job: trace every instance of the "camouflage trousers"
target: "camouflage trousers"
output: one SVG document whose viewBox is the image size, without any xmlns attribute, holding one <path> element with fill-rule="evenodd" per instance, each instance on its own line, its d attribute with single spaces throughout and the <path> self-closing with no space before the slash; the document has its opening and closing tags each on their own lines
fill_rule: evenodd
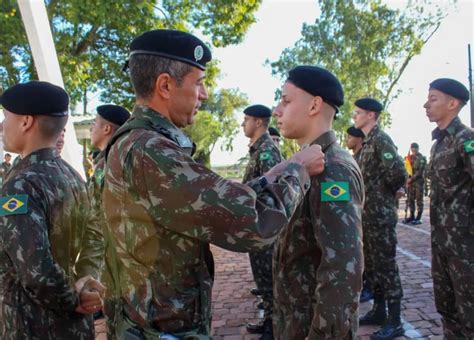
<svg viewBox="0 0 474 340">
<path fill-rule="evenodd" d="M 385 300 L 390 301 L 395 301 L 400 300 L 403 296 L 403 291 L 399 274 L 399 270 L 396 260 L 396 252 L 397 238 L 395 228 L 397 223 L 379 223 L 381 224 L 363 222 L 363 231 L 365 267 L 365 271 L 367 278 L 371 284 L 373 289 L 374 295 L 384 296 Z"/>
<path fill-rule="evenodd" d="M 415 200 L 418 213 L 421 214 L 423 211 L 424 186 L 424 182 L 418 182 L 408 186 L 407 204 L 409 208 L 411 216 L 415 216 Z"/>
<path fill-rule="evenodd" d="M 435 303 L 439 314 L 443 317 L 443 325 L 445 338 L 450 339 L 474 339 L 474 226 L 468 227 L 458 227 L 432 226 L 432 273 L 434 288 Z"/>
<path fill-rule="evenodd" d="M 273 247 L 270 248 L 259 252 L 249 253 L 249 257 L 252 271 L 257 287 L 262 293 L 262 298 L 264 306 L 264 320 L 272 318 L 273 304 L 273 290 L 272 269 L 273 251 Z"/>
</svg>

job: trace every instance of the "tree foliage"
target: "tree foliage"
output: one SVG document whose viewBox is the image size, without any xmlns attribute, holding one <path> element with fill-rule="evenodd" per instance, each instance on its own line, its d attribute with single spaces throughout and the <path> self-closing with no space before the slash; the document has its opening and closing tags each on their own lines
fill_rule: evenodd
<svg viewBox="0 0 474 340">
<path fill-rule="evenodd" d="M 158 28 L 169 28 L 200 32 L 210 38 L 213 45 L 218 47 L 239 43 L 243 38 L 250 25 L 255 21 L 254 14 L 262 0 L 164 0 L 160 1 L 148 0 L 125 1 L 81 0 L 45 0 L 60 65 L 66 88 L 70 94 L 72 103 L 83 103 L 83 114 L 87 108 L 87 95 L 100 90 L 101 101 L 113 102 L 128 106 L 132 102 L 133 94 L 128 76 L 122 69 L 128 54 L 128 47 L 133 38 L 142 32 Z M 5 88 L 21 81 L 36 78 L 29 46 L 16 0 L 1 0 L 0 5 L 0 27 L 2 39 L 0 46 L 0 87 Z"/>
<path fill-rule="evenodd" d="M 189 134 L 196 144 L 197 148 L 194 157 L 198 162 L 210 166 L 210 155 L 214 148 L 219 138 L 223 138 L 224 142 L 221 147 L 226 150 L 232 150 L 232 143 L 237 131 L 239 125 L 234 116 L 236 110 L 242 109 L 249 104 L 248 98 L 236 89 L 223 89 L 210 94 L 208 101 L 204 102 L 198 115 L 196 116 L 194 124 L 184 130 Z"/>
<path fill-rule="evenodd" d="M 444 15 L 440 8 L 432 5 L 429 1 L 421 2 L 409 1 L 403 10 L 395 9 L 379 0 L 319 0 L 321 14 L 314 24 L 304 24 L 301 33 L 301 37 L 293 47 L 284 49 L 278 61 L 270 62 L 273 74 L 285 79 L 288 70 L 299 64 L 320 65 L 335 73 L 341 82 L 345 92 L 345 104 L 341 109 L 342 114 L 335 122 L 335 128 L 340 138 L 351 123 L 354 100 L 364 96 L 369 96 L 380 99 L 386 110 L 391 101 L 401 93 L 395 86 L 412 58 L 420 53 L 424 45 L 437 30 Z M 388 113 L 382 116 L 382 125 L 391 122 Z"/>
</svg>

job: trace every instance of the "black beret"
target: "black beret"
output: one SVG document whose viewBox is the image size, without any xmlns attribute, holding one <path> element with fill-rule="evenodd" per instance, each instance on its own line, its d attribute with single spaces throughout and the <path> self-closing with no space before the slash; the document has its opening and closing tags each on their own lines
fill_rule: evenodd
<svg viewBox="0 0 474 340">
<path fill-rule="evenodd" d="M 195 66 L 204 71 L 207 64 L 212 58 L 211 52 L 204 42 L 193 35 L 188 33 L 176 30 L 171 30 L 159 29 L 157 30 L 147 31 L 133 40 L 130 46 L 130 56 L 141 54 L 154 55 L 180 61 Z"/>
<path fill-rule="evenodd" d="M 271 117 L 272 113 L 271 109 L 263 105 L 258 104 L 247 107 L 243 112 L 247 115 L 259 118 L 262 118 Z"/>
<path fill-rule="evenodd" d="M 435 79 L 430 85 L 430 88 L 438 90 L 442 92 L 458 99 L 465 103 L 469 101 L 470 95 L 469 97 L 469 92 L 465 86 L 460 82 L 453 79 L 445 78 Z"/>
<path fill-rule="evenodd" d="M 419 149 L 419 145 L 418 144 L 414 142 L 414 143 L 411 144 L 410 148 L 412 148 Z"/>
<path fill-rule="evenodd" d="M 372 98 L 371 98 L 365 97 L 367 98 L 363 98 L 356 100 L 354 104 L 358 107 L 364 110 L 371 111 L 379 113 L 382 112 L 383 108 L 382 104 L 378 101 Z"/>
<path fill-rule="evenodd" d="M 130 117 L 130 114 L 128 110 L 118 105 L 107 104 L 103 105 L 97 107 L 97 112 L 100 116 L 106 120 L 119 126 L 123 125 Z"/>
<path fill-rule="evenodd" d="M 322 97 L 324 101 L 331 105 L 336 107 L 336 110 L 344 104 L 344 93 L 341 85 L 338 79 L 330 72 L 323 68 L 315 66 L 298 66 L 289 71 L 288 81 L 314 96 L 318 96 Z"/>
<path fill-rule="evenodd" d="M 352 135 L 350 136 L 364 138 L 365 136 L 362 130 L 354 127 L 355 126 L 352 126 L 347 129 L 347 134 Z"/>
<path fill-rule="evenodd" d="M 272 127 L 270 127 L 269 126 L 268 131 L 271 136 L 274 136 L 281 137 L 280 133 L 279 132 L 276 128 Z"/>
<path fill-rule="evenodd" d="M 41 115 L 61 117 L 68 115 L 69 97 L 65 90 L 60 87 L 44 81 L 32 81 L 15 85 L 4 91 L 0 99 L 0 103 L 6 110 L 18 115 Z"/>
</svg>

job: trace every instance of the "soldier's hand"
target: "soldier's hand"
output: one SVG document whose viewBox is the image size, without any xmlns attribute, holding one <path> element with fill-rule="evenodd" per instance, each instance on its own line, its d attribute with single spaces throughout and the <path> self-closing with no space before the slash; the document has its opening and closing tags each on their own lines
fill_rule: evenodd
<svg viewBox="0 0 474 340">
<path fill-rule="evenodd" d="M 79 313 L 86 314 L 93 314 L 103 309 L 103 301 L 100 295 L 97 291 L 91 291 L 85 288 L 79 293 L 79 298 L 80 302 L 75 311 Z"/>
<path fill-rule="evenodd" d="M 305 167 L 310 176 L 314 176 L 319 174 L 324 171 L 325 164 L 324 153 L 323 153 L 320 145 L 311 145 L 296 153 L 293 156 L 290 160 L 301 164 Z"/>
</svg>

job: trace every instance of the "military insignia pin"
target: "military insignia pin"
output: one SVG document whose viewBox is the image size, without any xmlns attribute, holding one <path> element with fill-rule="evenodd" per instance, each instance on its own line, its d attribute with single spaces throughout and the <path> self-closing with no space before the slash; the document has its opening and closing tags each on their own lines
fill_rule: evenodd
<svg viewBox="0 0 474 340">
<path fill-rule="evenodd" d="M 204 54 L 203 46 L 199 45 L 194 49 L 194 57 L 196 61 L 198 61 L 202 59 Z"/>
</svg>

